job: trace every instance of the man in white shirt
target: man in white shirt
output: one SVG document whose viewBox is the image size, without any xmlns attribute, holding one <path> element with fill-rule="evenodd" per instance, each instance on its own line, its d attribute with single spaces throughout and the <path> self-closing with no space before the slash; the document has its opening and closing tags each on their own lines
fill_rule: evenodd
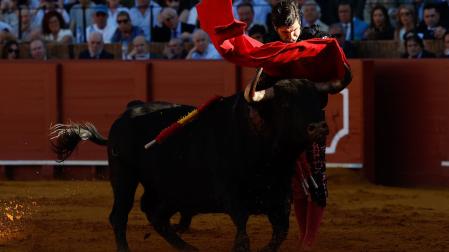
<svg viewBox="0 0 449 252">
<path fill-rule="evenodd" d="M 152 28 L 153 27 L 160 25 L 157 18 L 161 10 L 161 6 L 152 0 L 137 0 L 135 7 L 131 8 L 130 12 L 131 19 L 134 25 L 140 27 L 143 31 L 145 37 L 147 41 L 153 41 L 151 37 L 151 33 L 150 24 Z"/>
<path fill-rule="evenodd" d="M 88 35 L 93 32 L 98 32 L 102 34 L 104 43 L 111 43 L 111 39 L 115 31 L 115 27 L 110 27 L 107 22 L 108 18 L 108 10 L 106 6 L 104 5 L 96 5 L 94 9 L 95 9 L 95 11 L 93 15 L 93 24 L 86 28 L 86 34 Z"/>
</svg>

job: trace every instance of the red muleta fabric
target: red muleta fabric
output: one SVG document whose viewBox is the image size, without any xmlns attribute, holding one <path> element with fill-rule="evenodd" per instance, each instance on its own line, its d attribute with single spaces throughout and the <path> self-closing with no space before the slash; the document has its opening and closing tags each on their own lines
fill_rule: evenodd
<svg viewBox="0 0 449 252">
<path fill-rule="evenodd" d="M 197 8 L 201 26 L 209 35 L 212 42 L 224 59 L 241 66 L 258 68 L 263 67 L 265 72 L 273 77 L 292 78 L 304 78 L 316 82 L 321 82 L 337 80 L 342 80 L 344 76 L 345 70 L 344 64 L 349 65 L 345 56 L 337 41 L 333 38 L 325 39 L 314 39 L 293 43 L 273 42 L 265 44 L 259 42 L 244 34 L 246 24 L 234 19 L 232 12 L 232 0 L 202 0 Z"/>
</svg>

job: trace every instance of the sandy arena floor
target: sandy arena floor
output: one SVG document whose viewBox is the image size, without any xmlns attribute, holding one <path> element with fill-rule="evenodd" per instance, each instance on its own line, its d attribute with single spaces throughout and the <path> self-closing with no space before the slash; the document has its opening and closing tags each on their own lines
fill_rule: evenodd
<svg viewBox="0 0 449 252">
<path fill-rule="evenodd" d="M 360 178 L 358 172 L 348 170 L 330 169 L 329 174 L 330 199 L 315 251 L 405 251 L 410 252 L 449 251 L 449 188 L 397 188 L 372 185 Z M 0 251 L 59 251 L 115 251 L 112 230 L 107 220 L 112 203 L 112 195 L 109 183 L 105 181 L 89 182 L 56 181 L 46 182 L 22 182 L 0 181 Z M 234 228 L 229 218 L 224 214 L 198 215 L 192 222 L 192 230 L 182 236 L 187 241 L 206 252 L 230 251 L 234 235 Z M 139 209 L 138 198 L 130 215 L 128 240 L 133 251 L 175 251 L 154 232 Z M 254 252 L 267 242 L 271 234 L 271 227 L 264 216 L 251 217 L 248 227 L 252 248 Z M 296 246 L 298 229 L 291 215 L 291 226 L 288 240 L 283 244 L 281 251 L 298 251 Z M 151 233 L 150 238 L 143 240 L 146 233 Z"/>
</svg>

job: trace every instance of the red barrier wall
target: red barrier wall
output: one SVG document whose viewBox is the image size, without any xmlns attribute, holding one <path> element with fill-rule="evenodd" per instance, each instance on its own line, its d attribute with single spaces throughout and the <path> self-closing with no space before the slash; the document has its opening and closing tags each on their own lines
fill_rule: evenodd
<svg viewBox="0 0 449 252">
<path fill-rule="evenodd" d="M 27 159 L 45 159 L 51 157 L 47 134 L 49 122 L 57 120 L 57 69 L 55 64 L 12 63 L 10 62 L 3 62 L 0 68 L 1 83 L 0 130 L 0 160 Z"/>
<path fill-rule="evenodd" d="M 0 73 L 3 90 L 0 105 L 0 161 L 11 160 L 51 160 L 55 158 L 50 152 L 47 136 L 49 123 L 72 121 L 91 121 L 97 126 L 102 134 L 107 135 L 109 127 L 131 99 L 162 100 L 180 103 L 199 105 L 214 94 L 229 95 L 242 88 L 254 74 L 254 69 L 241 68 L 222 61 L 162 61 L 140 62 L 105 61 L 101 62 L 69 61 L 41 63 L 0 61 Z M 327 118 L 331 131 L 328 141 L 328 160 L 331 166 L 358 166 L 363 164 L 365 173 L 372 181 L 389 184 L 413 184 L 418 183 L 441 184 L 449 180 L 448 168 L 441 166 L 441 162 L 449 160 L 448 97 L 447 73 L 449 69 L 449 61 L 351 60 L 354 78 L 347 91 L 330 97 L 327 109 Z M 22 166 L 0 166 L 0 178 L 28 179 L 57 177 L 66 178 L 90 178 L 104 173 L 104 169 L 92 167 L 60 167 L 53 171 L 53 166 Z M 106 150 L 91 143 L 84 143 L 70 160 L 105 160 Z M 346 101 L 348 110 L 343 109 Z"/>
<path fill-rule="evenodd" d="M 375 64 L 376 110 L 376 175 L 376 181 L 387 184 L 396 185 L 414 185 L 418 184 L 437 185 L 449 185 L 449 167 L 443 166 L 443 162 L 449 160 L 449 60 L 424 60 L 414 61 L 392 60 L 377 60 Z"/>
</svg>

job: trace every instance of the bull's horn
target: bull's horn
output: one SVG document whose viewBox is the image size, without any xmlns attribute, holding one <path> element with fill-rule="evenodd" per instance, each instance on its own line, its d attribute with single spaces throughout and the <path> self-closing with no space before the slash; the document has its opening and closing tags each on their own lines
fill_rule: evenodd
<svg viewBox="0 0 449 252">
<path fill-rule="evenodd" d="M 244 92 L 244 96 L 245 100 L 249 103 L 258 102 L 263 100 L 273 95 L 273 88 L 269 88 L 264 90 L 256 91 L 256 88 L 260 78 L 263 68 L 258 68 L 260 69 L 257 69 L 256 75 L 252 82 L 247 85 Z"/>
</svg>

